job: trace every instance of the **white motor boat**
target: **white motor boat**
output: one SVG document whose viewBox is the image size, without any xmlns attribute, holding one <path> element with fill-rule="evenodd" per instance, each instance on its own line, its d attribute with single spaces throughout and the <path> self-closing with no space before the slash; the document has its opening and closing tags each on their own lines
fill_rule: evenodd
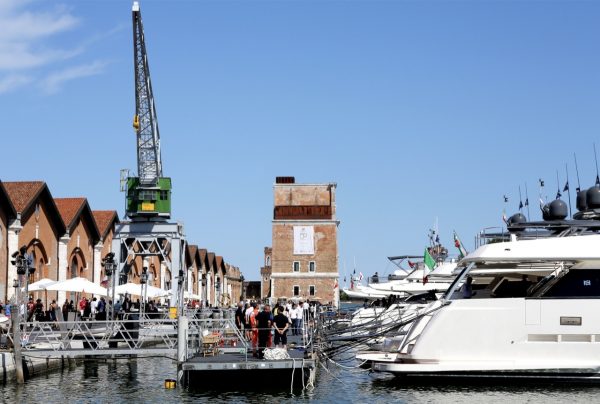
<svg viewBox="0 0 600 404">
<path fill-rule="evenodd" d="M 368 362 L 374 371 L 391 373 L 402 376 L 479 378 L 484 377 L 563 380 L 600 380 L 600 253 L 600 235 L 567 231 L 560 237 L 518 240 L 484 245 L 465 257 L 459 264 L 463 269 L 443 298 L 422 309 L 414 321 L 404 327 L 402 332 L 384 342 L 382 350 L 359 353 L 357 359 Z"/>
</svg>

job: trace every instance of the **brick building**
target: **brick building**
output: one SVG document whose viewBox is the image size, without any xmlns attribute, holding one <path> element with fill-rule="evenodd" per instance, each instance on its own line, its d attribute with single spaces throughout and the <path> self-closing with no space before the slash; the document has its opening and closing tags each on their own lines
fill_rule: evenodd
<svg viewBox="0 0 600 404">
<path fill-rule="evenodd" d="M 8 262 L 8 227 L 17 218 L 17 213 L 2 183 L 0 181 L 0 268 L 7 268 Z M 9 284 L 8 271 L 1 270 L 0 273 L 0 301 L 4 302 L 7 298 L 7 286 L 12 285 L 12 278 Z"/>
<path fill-rule="evenodd" d="M 58 269 L 59 261 L 58 252 L 59 240 L 66 233 L 66 228 L 52 196 L 46 184 L 41 181 L 29 181 L 27 182 L 3 182 L 4 186 L 13 206 L 16 212 L 16 218 L 9 225 L 7 233 L 8 257 L 24 246 L 28 255 L 32 257 L 32 263 L 36 270 L 29 278 L 29 284 L 43 278 L 58 279 Z M 6 284 L 3 285 L 7 300 L 15 294 L 12 285 L 12 280 L 17 278 L 17 268 L 7 261 L 6 272 Z M 56 292 L 48 292 L 48 299 L 56 298 Z M 42 297 L 40 291 L 32 294 L 36 297 Z"/>
<path fill-rule="evenodd" d="M 97 284 L 107 280 L 101 264 L 103 258 L 110 252 L 118 218 L 115 210 L 92 211 L 86 198 L 54 198 L 44 181 L 20 181 L 16 182 L 0 182 L 0 303 L 9 300 L 14 294 L 13 280 L 18 278 L 16 267 L 10 263 L 10 256 L 24 246 L 35 270 L 29 277 L 29 284 L 44 278 L 59 281 L 81 276 Z M 224 257 L 189 244 L 186 248 L 186 261 L 188 272 L 188 291 L 214 306 L 230 305 L 241 297 L 243 277 L 239 268 L 225 262 Z M 143 258 L 139 256 L 128 261 L 121 282 L 139 283 L 144 266 L 148 271 L 148 285 L 170 290 L 172 277 L 168 267 L 160 255 L 151 255 Z M 73 294 L 62 292 L 47 291 L 47 300 L 58 299 L 59 305 L 68 296 L 73 299 Z M 45 292 L 31 292 L 30 296 L 44 298 Z M 140 251 L 140 246 L 134 247 L 134 251 Z"/>
<path fill-rule="evenodd" d="M 265 266 L 261 269 L 262 297 L 280 298 L 281 297 L 314 300 L 318 300 L 322 303 L 338 303 L 338 257 L 337 230 L 339 223 L 336 218 L 335 192 L 336 183 L 316 184 L 298 184 L 293 177 L 278 177 L 274 186 L 274 211 L 272 225 L 272 248 L 265 248 Z"/>
<path fill-rule="evenodd" d="M 77 277 L 81 277 L 98 284 L 100 283 L 100 279 L 94 279 L 94 248 L 101 238 L 93 215 L 86 198 L 79 198 L 55 198 L 54 200 L 66 228 L 66 232 L 60 237 L 58 251 L 59 259 L 58 280 L 62 281 Z M 58 301 L 63 302 L 66 297 L 73 300 L 77 298 L 76 293 L 59 292 Z"/>
<path fill-rule="evenodd" d="M 94 246 L 94 279 L 99 280 L 101 284 L 106 278 L 103 267 L 101 265 L 102 260 L 111 250 L 115 227 L 119 221 L 117 212 L 113 210 L 97 210 L 92 211 L 100 236 L 98 243 Z"/>
</svg>

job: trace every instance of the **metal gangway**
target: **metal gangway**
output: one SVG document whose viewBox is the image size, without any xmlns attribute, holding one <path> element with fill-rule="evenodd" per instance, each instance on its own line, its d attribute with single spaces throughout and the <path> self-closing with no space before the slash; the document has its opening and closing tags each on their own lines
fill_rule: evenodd
<svg viewBox="0 0 600 404">
<path fill-rule="evenodd" d="M 180 320 L 163 314 L 157 317 L 154 313 L 135 314 L 124 314 L 121 318 L 110 320 L 86 320 L 21 323 L 21 354 L 25 356 L 50 358 L 69 357 L 81 357 L 164 356 L 176 359 L 181 337 L 179 328 Z M 224 318 L 218 315 L 213 318 L 194 310 L 184 312 L 186 331 L 183 340 L 186 358 L 198 354 L 208 347 L 203 342 L 207 336 L 217 336 L 217 346 L 211 347 L 225 352 L 232 349 L 238 352 L 247 352 L 248 348 L 247 342 L 231 318 Z M 12 330 L 9 329 L 7 335 L 13 347 L 15 343 Z"/>
</svg>

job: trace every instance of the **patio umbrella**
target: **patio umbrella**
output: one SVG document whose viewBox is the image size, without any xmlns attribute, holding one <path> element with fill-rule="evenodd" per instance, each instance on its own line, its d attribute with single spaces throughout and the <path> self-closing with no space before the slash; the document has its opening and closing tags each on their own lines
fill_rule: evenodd
<svg viewBox="0 0 600 404">
<path fill-rule="evenodd" d="M 45 306 L 47 309 L 48 305 L 47 290 L 46 288 L 58 282 L 47 278 L 43 278 L 36 282 L 29 284 L 27 289 L 29 294 L 29 292 L 31 292 L 42 291 L 42 289 L 45 293 Z M 21 291 L 25 292 L 25 287 L 23 287 Z"/>
<path fill-rule="evenodd" d="M 125 284 L 119 285 L 115 288 L 115 293 L 121 295 L 127 294 L 132 295 L 141 296 L 141 288 L 139 284 L 137 284 L 129 282 Z"/>
<path fill-rule="evenodd" d="M 45 288 L 48 290 L 62 291 L 69 292 L 78 292 L 87 293 L 104 296 L 107 296 L 107 289 L 82 277 L 76 277 L 64 281 L 58 282 Z"/>
<path fill-rule="evenodd" d="M 189 291 L 184 291 L 184 299 L 194 299 L 199 300 L 200 298 L 200 296 L 192 293 L 187 292 Z"/>
<path fill-rule="evenodd" d="M 142 296 L 143 292 L 143 289 L 141 284 L 130 283 L 120 285 L 115 288 L 116 294 L 126 294 L 138 296 Z M 149 285 L 147 285 L 146 290 L 146 297 L 150 298 L 166 296 L 171 292 Z"/>
<path fill-rule="evenodd" d="M 151 298 L 157 297 L 161 297 L 166 296 L 170 294 L 170 291 L 167 291 L 163 289 L 149 285 L 147 286 L 146 295 L 148 297 L 153 297 Z"/>
<path fill-rule="evenodd" d="M 28 285 L 28 291 L 31 292 L 46 290 L 47 287 L 53 284 L 57 283 L 58 282 L 47 278 L 43 278 L 36 282 L 32 283 Z M 23 287 L 21 291 L 25 291 L 25 287 Z"/>
</svg>

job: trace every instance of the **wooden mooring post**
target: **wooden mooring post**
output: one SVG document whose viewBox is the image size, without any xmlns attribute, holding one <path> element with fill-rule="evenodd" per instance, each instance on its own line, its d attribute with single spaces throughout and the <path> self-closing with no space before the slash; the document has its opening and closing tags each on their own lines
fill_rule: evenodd
<svg viewBox="0 0 600 404">
<path fill-rule="evenodd" d="M 15 363 L 15 370 L 17 382 L 19 384 L 24 384 L 25 380 L 24 377 L 23 364 L 21 352 L 21 340 L 20 317 L 20 309 L 17 304 L 13 304 L 11 311 L 11 317 L 13 333 L 13 351 Z"/>
</svg>

